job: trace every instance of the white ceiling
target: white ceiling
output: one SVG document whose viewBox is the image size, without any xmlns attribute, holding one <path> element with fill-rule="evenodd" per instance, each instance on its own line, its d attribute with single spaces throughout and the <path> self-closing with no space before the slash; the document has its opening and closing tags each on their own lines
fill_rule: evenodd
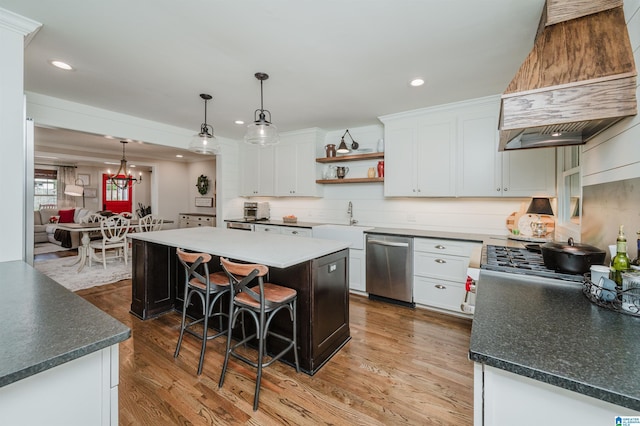
<svg viewBox="0 0 640 426">
<path fill-rule="evenodd" d="M 241 140 L 245 127 L 234 124 L 234 120 L 253 121 L 254 110 L 260 106 L 260 86 L 253 73 L 266 72 L 271 76 L 264 84 L 264 105 L 272 114 L 272 122 L 283 132 L 311 127 L 335 130 L 379 123 L 377 116 L 503 92 L 531 48 L 544 0 L 279 0 L 264 1 L 250 0 L 118 0 L 100 1 L 74 0 L 0 0 L 1 7 L 44 24 L 25 51 L 25 90 L 197 131 L 204 118 L 204 105 L 198 94 L 208 93 L 214 96 L 208 107 L 208 120 L 219 136 Z M 76 68 L 74 72 L 65 72 L 48 65 L 51 59 L 64 60 Z M 411 88 L 407 82 L 418 76 L 427 82 L 420 88 Z"/>
</svg>

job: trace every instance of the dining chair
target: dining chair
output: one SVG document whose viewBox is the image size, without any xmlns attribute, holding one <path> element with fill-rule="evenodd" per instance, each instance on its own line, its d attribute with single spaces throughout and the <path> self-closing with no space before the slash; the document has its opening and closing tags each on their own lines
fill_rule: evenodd
<svg viewBox="0 0 640 426">
<path fill-rule="evenodd" d="M 162 229 L 164 219 L 162 218 L 151 215 L 148 215 L 138 220 L 138 232 L 145 232 L 158 231 Z"/>
<path fill-rule="evenodd" d="M 257 373 L 253 407 L 254 412 L 258 409 L 260 387 L 263 367 L 267 367 L 293 349 L 296 372 L 300 372 L 297 348 L 297 293 L 295 289 L 264 282 L 264 278 L 268 273 L 268 267 L 264 265 L 235 263 L 221 257 L 221 265 L 228 277 L 232 299 L 229 312 L 228 335 L 224 361 L 219 384 L 219 388 L 223 386 L 226 371 L 230 355 L 257 369 Z M 231 339 L 232 331 L 239 316 L 243 317 L 246 313 L 254 319 L 256 332 L 248 336 L 244 336 L 244 323 L 243 326 L 243 339 L 232 346 Z M 282 310 L 287 310 L 292 323 L 292 332 L 290 338 L 269 329 L 274 316 Z M 254 339 L 258 340 L 258 354 L 256 360 L 250 359 L 242 353 L 235 351 L 239 347 Z M 285 347 L 277 354 L 265 361 L 267 354 L 267 340 L 269 336 L 276 338 L 285 343 Z M 253 282 L 254 286 L 250 287 Z"/>
<path fill-rule="evenodd" d="M 107 250 L 115 250 L 115 254 L 110 258 L 116 258 L 123 257 L 126 266 L 128 263 L 128 242 L 126 237 L 129 231 L 130 224 L 130 220 L 119 214 L 104 219 L 100 221 L 100 230 L 102 235 L 102 239 L 90 242 L 90 247 L 94 255 L 98 249 L 101 253 L 101 259 L 105 270 L 106 268 Z M 92 256 L 89 256 L 89 266 L 92 266 Z"/>
<path fill-rule="evenodd" d="M 178 342 L 174 354 L 174 358 L 178 357 L 185 332 L 190 334 L 202 340 L 200 355 L 197 373 L 199 376 L 202 371 L 207 341 L 227 334 L 228 330 L 222 321 L 222 317 L 228 316 L 223 310 L 221 298 L 224 294 L 229 294 L 229 281 L 224 272 L 209 272 L 209 263 L 213 257 L 209 254 L 203 253 L 191 253 L 177 247 L 176 254 L 185 271 L 182 317 Z M 187 310 L 195 294 L 200 300 L 203 314 L 201 318 L 191 321 L 187 321 Z M 209 318 L 219 316 L 219 332 L 209 336 Z M 195 331 L 191 327 L 202 322 L 202 332 Z M 216 303 L 220 300 L 218 311 L 215 311 Z"/>
</svg>

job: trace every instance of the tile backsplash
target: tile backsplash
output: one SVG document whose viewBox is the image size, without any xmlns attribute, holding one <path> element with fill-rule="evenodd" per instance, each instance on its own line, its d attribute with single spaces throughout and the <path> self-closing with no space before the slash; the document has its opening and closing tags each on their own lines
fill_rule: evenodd
<svg viewBox="0 0 640 426">
<path fill-rule="evenodd" d="M 627 180 L 583 187 L 583 213 L 581 235 L 581 241 L 608 251 L 608 245 L 615 244 L 619 226 L 623 225 L 628 244 L 628 255 L 632 259 L 637 256 L 636 242 L 637 238 L 636 232 L 640 230 L 640 177 Z M 606 262 L 611 261 L 608 253 Z"/>
</svg>

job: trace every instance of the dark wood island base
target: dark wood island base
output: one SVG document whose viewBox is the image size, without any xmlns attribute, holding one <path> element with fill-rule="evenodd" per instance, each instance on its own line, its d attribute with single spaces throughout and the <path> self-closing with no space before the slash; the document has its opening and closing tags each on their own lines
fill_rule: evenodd
<svg viewBox="0 0 640 426">
<path fill-rule="evenodd" d="M 348 265 L 348 249 L 344 249 L 284 268 L 270 267 L 268 280 L 274 283 L 295 289 L 298 293 L 298 352 L 301 370 L 310 375 L 314 374 L 341 348 L 350 340 L 349 316 Z M 143 320 L 150 319 L 174 310 L 182 312 L 184 271 L 178 262 L 175 253 L 175 247 L 133 238 L 132 294 L 131 313 Z M 286 312 L 282 310 L 274 320 L 271 328 L 286 335 L 291 333 L 291 321 L 285 317 Z M 188 315 L 196 318 L 203 315 L 198 305 L 188 309 Z M 215 259 L 210 264 L 210 271 L 221 270 L 218 256 L 211 252 Z M 270 352 L 277 353 L 279 349 L 277 338 L 267 344 Z M 293 355 L 290 351 L 282 360 L 293 364 Z M 247 332 L 250 333 L 251 323 L 247 320 Z M 232 259 L 239 262 L 243 259 Z M 223 302 L 228 305 L 228 299 Z"/>
</svg>

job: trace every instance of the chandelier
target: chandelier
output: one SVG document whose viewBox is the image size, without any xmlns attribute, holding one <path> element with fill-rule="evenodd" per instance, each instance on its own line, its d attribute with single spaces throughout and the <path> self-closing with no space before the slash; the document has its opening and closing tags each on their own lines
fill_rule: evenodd
<svg viewBox="0 0 640 426">
<path fill-rule="evenodd" d="M 137 179 L 133 177 L 130 170 L 127 173 L 127 161 L 125 155 L 125 147 L 128 142 L 126 141 L 120 141 L 123 147 L 123 151 L 122 158 L 120 162 L 120 166 L 118 170 L 115 174 L 110 174 L 109 170 L 107 171 L 109 175 L 109 183 L 114 186 L 122 190 L 126 189 L 134 184 L 138 184 L 142 182 L 142 175 L 141 171 Z"/>
</svg>

